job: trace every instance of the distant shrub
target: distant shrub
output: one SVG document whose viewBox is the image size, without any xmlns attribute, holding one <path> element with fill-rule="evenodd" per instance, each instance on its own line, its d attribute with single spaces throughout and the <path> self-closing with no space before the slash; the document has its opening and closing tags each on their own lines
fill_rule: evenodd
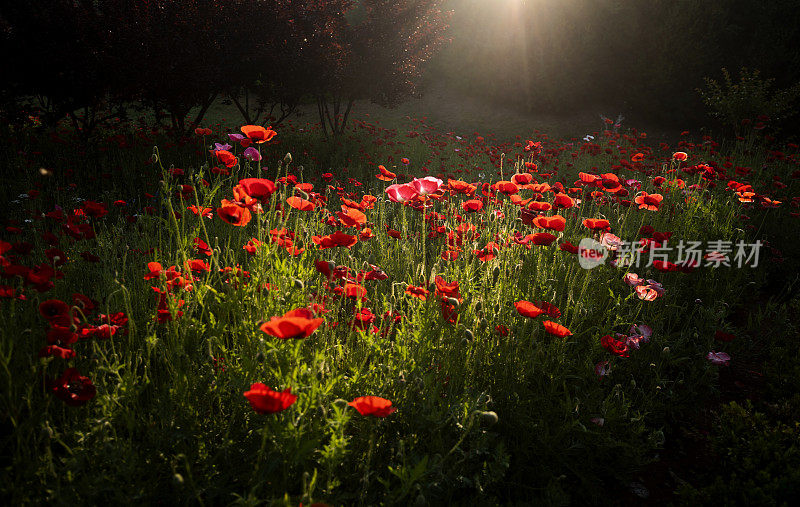
<svg viewBox="0 0 800 507">
<path fill-rule="evenodd" d="M 740 125 L 759 118 L 763 121 L 781 121 L 797 113 L 796 104 L 800 94 L 800 82 L 788 88 L 782 89 L 773 89 L 774 79 L 762 78 L 758 69 L 750 70 L 744 66 L 740 71 L 738 82 L 734 80 L 727 69 L 722 69 L 723 79 L 722 83 L 712 78 L 705 77 L 706 89 L 697 89 L 711 116 L 718 119 L 727 127 L 736 128 Z"/>
</svg>

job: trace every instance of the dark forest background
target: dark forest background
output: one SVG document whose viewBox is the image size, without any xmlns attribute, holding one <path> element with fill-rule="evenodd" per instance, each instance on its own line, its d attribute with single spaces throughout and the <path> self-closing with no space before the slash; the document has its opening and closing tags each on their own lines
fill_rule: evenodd
<svg viewBox="0 0 800 507">
<path fill-rule="evenodd" d="M 764 114 L 771 128 L 792 137 L 800 133 L 793 116 L 800 89 L 800 2 L 791 0 L 397 0 L 264 1 L 260 0 L 33 0 L 0 3 L 0 44 L 5 60 L 0 86 L 0 110 L 8 121 L 28 110 L 18 105 L 34 98 L 45 124 L 67 121 L 86 136 L 105 121 L 125 115 L 133 102 L 153 112 L 156 119 L 183 133 L 198 125 L 214 100 L 233 101 L 247 123 L 278 123 L 302 104 L 316 104 L 320 120 L 332 134 L 342 133 L 354 100 L 366 99 L 392 106 L 435 85 L 530 113 L 568 112 L 592 108 L 681 129 L 703 125 L 732 130 L 737 121 Z M 707 89 L 706 78 L 717 79 L 725 92 L 714 119 L 697 89 Z M 731 84 L 739 83 L 741 67 L 750 68 L 750 86 L 738 91 L 725 89 L 722 68 L 730 70 Z"/>
</svg>

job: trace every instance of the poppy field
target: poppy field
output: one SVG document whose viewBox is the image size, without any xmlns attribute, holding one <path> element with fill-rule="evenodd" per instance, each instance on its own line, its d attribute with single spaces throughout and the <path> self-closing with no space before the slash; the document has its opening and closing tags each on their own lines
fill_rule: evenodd
<svg viewBox="0 0 800 507">
<path fill-rule="evenodd" d="M 64 129 L 47 134 L 32 117 L 27 126 L 5 132 L 3 206 L 0 236 L 0 373 L 2 380 L 2 495 L 12 504 L 261 504 L 294 505 L 593 504 L 655 502 L 710 504 L 721 496 L 751 505 L 789 502 L 798 491 L 800 388 L 797 315 L 800 148 L 751 132 L 725 141 L 683 132 L 673 144 L 651 142 L 643 131 L 622 130 L 609 121 L 585 137 L 556 139 L 538 131 L 504 139 L 477 132 L 441 132 L 417 119 L 391 130 L 358 118 L 338 137 L 323 135 L 318 124 L 285 123 L 278 127 L 214 124 L 178 141 L 143 126 L 120 126 L 85 145 Z"/>
</svg>

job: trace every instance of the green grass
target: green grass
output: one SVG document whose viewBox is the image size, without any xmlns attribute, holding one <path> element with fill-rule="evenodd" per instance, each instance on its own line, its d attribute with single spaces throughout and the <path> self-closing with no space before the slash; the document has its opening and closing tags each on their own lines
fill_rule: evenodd
<svg viewBox="0 0 800 507">
<path fill-rule="evenodd" d="M 29 267 L 47 261 L 41 232 L 63 230 L 51 219 L 24 220 L 59 205 L 68 213 L 83 204 L 74 197 L 106 202 L 109 215 L 89 221 L 97 239 L 73 240 L 63 234 L 57 246 L 68 255 L 51 290 L 41 293 L 17 276 L 1 280 L 27 299 L 0 299 L 3 436 L 3 495 L 12 503 L 242 503 L 416 504 L 541 502 L 557 504 L 618 502 L 674 434 L 675 425 L 720 397 L 719 369 L 704 358 L 711 349 L 731 353 L 733 366 L 758 352 L 760 323 L 737 321 L 733 311 L 767 289 L 778 266 L 766 250 L 757 269 L 701 268 L 689 274 L 634 270 L 665 285 L 666 295 L 652 302 L 640 300 L 621 278 L 626 271 L 606 265 L 588 271 L 579 267 L 575 257 L 552 246 L 503 245 L 515 231 L 534 232 L 516 220 L 519 208 L 503 196 L 472 216 L 460 210 L 461 195 L 432 204 L 440 225 L 453 232 L 463 220 L 476 226 L 481 237 L 466 240 L 456 261 L 441 260 L 444 238 L 429 238 L 430 224 L 420 212 L 384 199 L 386 183 L 375 179 L 378 164 L 419 177 L 441 173 L 469 181 L 496 181 L 515 173 L 515 154 L 527 156 L 513 141 L 492 147 L 413 124 L 394 131 L 365 126 L 332 141 L 299 124 L 279 132 L 280 144 L 264 147 L 264 172 L 243 160 L 230 178 L 213 175 L 199 140 L 169 148 L 160 140 L 158 164 L 146 164 L 153 146 L 131 134 L 131 148 L 95 146 L 95 169 L 69 145 L 55 144 L 32 131 L 8 139 L 20 152 L 6 152 L 3 169 L 18 175 L 4 191 L 9 198 L 39 185 L 39 197 L 17 199 L 6 219 L 19 219 L 22 235 L 2 234 L 5 242 L 30 241 L 31 254 L 2 254 Z M 608 172 L 611 166 L 644 149 L 650 174 L 619 169 L 621 175 L 642 180 L 642 190 L 665 195 L 658 213 L 584 198 L 580 205 L 560 212 L 568 221 L 559 241 L 577 242 L 590 234 L 580 222 L 585 218 L 608 218 L 617 236 L 636 240 L 641 224 L 674 233 L 673 240 L 768 240 L 788 254 L 798 235 L 787 203 L 775 210 L 740 204 L 724 180 L 690 199 L 677 187 L 654 188 L 651 176 L 684 177 L 687 186 L 701 182 L 696 174 L 669 173 L 671 150 L 648 152 L 635 137 L 614 139 L 628 151 L 598 152 L 547 140 L 539 169 L 572 188 L 579 171 Z M 36 307 L 47 298 L 71 301 L 76 291 L 100 302 L 85 318 L 124 311 L 129 323 L 108 340 L 92 338 L 74 343 L 75 359 L 37 358 L 49 326 Z M 285 206 L 293 188 L 282 185 L 246 227 L 200 218 L 185 210 L 189 204 L 216 209 L 240 178 L 256 175 L 273 179 L 290 174 L 311 183 L 328 204 L 305 213 Z M 717 155 L 702 147 L 689 152 L 693 164 L 715 159 L 754 168 L 749 180 L 759 192 L 792 196 L 794 159 L 766 163 L 766 149 L 738 144 Z M 354 201 L 367 192 L 378 197 L 374 209 L 364 210 L 375 237 L 350 248 L 317 249 L 310 237 L 334 232 L 324 221 L 350 192 Z M 174 321 L 156 322 L 157 300 L 151 285 L 165 290 L 165 279 L 143 280 L 149 261 L 182 268 L 186 260 L 203 257 L 212 268 L 194 278 L 191 291 L 176 291 L 166 299 Z M 260 323 L 311 303 L 325 304 L 324 324 L 306 339 L 282 341 L 259 330 Z M 389 278 L 364 282 L 366 300 L 337 297 L 314 265 L 319 259 L 363 272 L 378 266 Z M 46 390 L 44 377 L 56 377 L 72 365 L 95 384 L 98 394 L 82 407 L 69 407 Z M 257 382 L 298 395 L 297 402 L 279 414 L 256 414 L 242 394 Z M 625 358 L 614 357 L 601 347 L 600 338 L 642 323 L 653 327 L 652 340 Z M 437 275 L 460 284 L 457 323 L 446 322 L 431 284 Z M 365 394 L 388 398 L 398 410 L 385 418 L 363 417 L 345 403 Z M 519 316 L 514 301 L 548 301 L 562 310 L 559 318 Z M 270 229 L 292 230 L 304 252 L 295 257 L 269 240 Z M 384 332 L 358 332 L 348 324 L 361 308 L 370 308 Z M 495 259 L 483 263 L 472 252 L 493 239 L 502 245 Z M 546 333 L 541 321 L 549 319 L 568 327 L 572 335 L 562 339 Z M 403 294 L 408 284 L 432 289 L 425 302 Z M 728 345 L 713 342 L 716 329 L 736 330 L 737 339 Z M 208 243 L 214 254 L 199 257 L 191 243 L 197 236 Z M 241 247 L 253 237 L 265 244 L 251 257 Z M 595 363 L 608 360 L 612 371 L 601 380 L 594 373 Z M 240 266 L 250 274 L 246 278 L 220 273 L 219 269 Z M 398 324 L 380 320 L 386 310 L 404 315 Z M 38 175 L 38 167 L 54 167 L 59 174 L 49 179 Z M 501 170 L 491 162 L 492 150 L 506 155 Z M 773 175 L 791 186 L 780 191 L 769 187 Z M 101 258 L 98 264 L 85 262 L 79 255 L 86 250 Z M 319 177 L 329 170 L 336 179 L 330 188 Z M 172 164 L 185 170 L 184 177 L 169 177 Z M 401 232 L 401 240 L 386 235 L 387 227 Z M 115 199 L 129 200 L 127 208 L 113 207 Z M 214 141 L 224 142 L 223 131 L 215 127 Z M 278 163 L 289 150 L 293 164 Z M 192 186 L 182 197 L 180 184 Z"/>
</svg>

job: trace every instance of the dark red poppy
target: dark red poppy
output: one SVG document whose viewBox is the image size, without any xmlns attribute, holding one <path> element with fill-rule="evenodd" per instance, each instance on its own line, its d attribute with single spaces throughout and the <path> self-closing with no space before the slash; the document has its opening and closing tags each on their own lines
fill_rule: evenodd
<svg viewBox="0 0 800 507">
<path fill-rule="evenodd" d="M 48 388 L 55 396 L 63 401 L 70 406 L 79 406 L 83 405 L 93 398 L 96 394 L 96 388 L 88 377 L 81 376 L 76 368 L 67 368 L 59 378 L 48 382 Z"/>
<path fill-rule="evenodd" d="M 617 356 L 625 358 L 629 357 L 627 344 L 608 335 L 601 337 L 601 346 L 607 350 L 611 353 Z"/>
<path fill-rule="evenodd" d="M 67 327 L 71 325 L 73 320 L 69 305 L 62 301 L 55 299 L 52 299 L 41 302 L 39 306 L 39 314 L 43 317 L 53 326 L 58 326 Z"/>
</svg>

